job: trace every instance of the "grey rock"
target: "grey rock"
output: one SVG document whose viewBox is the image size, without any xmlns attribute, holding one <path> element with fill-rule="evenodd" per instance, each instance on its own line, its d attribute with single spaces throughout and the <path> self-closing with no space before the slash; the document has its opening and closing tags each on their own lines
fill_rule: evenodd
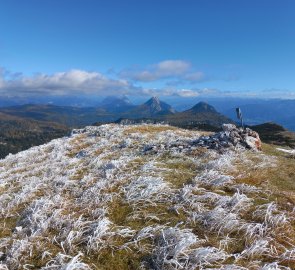
<svg viewBox="0 0 295 270">
<path fill-rule="evenodd" d="M 231 124 L 223 124 L 222 127 L 223 131 L 228 132 L 233 131 L 231 130 L 236 130 L 237 129 L 235 125 Z"/>
<path fill-rule="evenodd" d="M 221 150 L 227 148 L 242 147 L 255 150 L 261 150 L 261 142 L 258 133 L 248 128 L 244 129 L 242 128 L 238 128 L 232 124 L 223 124 L 223 132 L 216 133 L 210 136 L 202 136 L 197 140 L 192 143 L 195 145 L 206 147 L 212 149 L 216 149 Z"/>
</svg>

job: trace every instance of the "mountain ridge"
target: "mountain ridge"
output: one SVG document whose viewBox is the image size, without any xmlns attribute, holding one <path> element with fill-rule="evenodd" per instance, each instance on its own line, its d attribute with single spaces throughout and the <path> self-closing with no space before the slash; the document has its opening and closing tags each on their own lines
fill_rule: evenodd
<svg viewBox="0 0 295 270">
<path fill-rule="evenodd" d="M 47 141 L 52 138 L 54 132 L 58 136 L 63 136 L 66 132 L 72 128 L 81 127 L 94 124 L 99 125 L 112 122 L 133 124 L 146 122 L 151 123 L 165 123 L 182 128 L 212 131 L 219 131 L 223 123 L 231 123 L 235 124 L 235 122 L 216 111 L 214 107 L 204 102 L 200 102 L 196 104 L 189 109 L 182 112 L 177 112 L 169 105 L 155 97 L 151 98 L 141 105 L 137 105 L 130 104 L 129 100 L 125 97 L 119 97 L 115 99 L 118 106 L 111 105 L 114 100 L 113 97 L 105 100 L 106 108 L 98 107 L 84 107 L 58 106 L 50 104 L 30 104 L 8 107 L 0 109 L 0 114 L 4 115 L 1 120 L 18 121 L 19 125 L 14 122 L 0 122 L 0 128 L 2 129 L 3 141 L 10 143 L 8 144 L 1 144 L 2 157 L 11 152 L 16 152 L 27 148 L 34 145 L 35 139 L 35 145 Z M 294 133 L 287 131 L 282 131 L 278 132 L 275 127 L 266 129 L 258 127 L 258 132 L 261 132 L 263 140 L 271 143 L 293 147 L 294 143 L 293 141 Z M 37 136 L 28 130 L 27 125 L 30 121 L 39 121 L 30 123 L 36 126 L 41 125 L 43 131 Z M 15 141 L 7 135 L 9 130 L 14 132 L 18 139 Z M 55 126 L 52 134 L 48 133 L 46 126 L 49 127 Z M 107 111 L 109 106 L 116 107 L 113 112 Z M 23 128 L 23 132 L 15 128 L 18 125 Z M 18 137 L 23 133 L 23 138 Z M 30 145 L 25 142 L 30 140 Z M 25 122 L 22 125 L 21 121 Z M 6 128 L 7 132 L 4 132 Z"/>
<path fill-rule="evenodd" d="M 57 122 L 61 124 L 71 126 L 71 127 L 87 125 L 97 122 L 110 122 L 115 121 L 120 118 L 135 119 L 143 118 L 148 119 L 154 119 L 176 123 L 176 124 L 185 121 L 186 123 L 194 121 L 199 123 L 203 123 L 220 126 L 225 122 L 233 123 L 234 122 L 219 113 L 211 106 L 205 102 L 199 103 L 194 106 L 189 110 L 182 112 L 176 112 L 172 107 L 172 106 L 160 100 L 156 97 L 152 97 L 144 103 L 136 106 L 131 104 L 124 98 L 110 98 L 105 101 L 104 106 L 84 108 L 67 106 L 29 104 L 25 105 L 0 108 L 0 112 L 17 116 L 43 121 Z M 115 102 L 112 106 L 112 101 L 114 102 L 115 99 Z"/>
</svg>

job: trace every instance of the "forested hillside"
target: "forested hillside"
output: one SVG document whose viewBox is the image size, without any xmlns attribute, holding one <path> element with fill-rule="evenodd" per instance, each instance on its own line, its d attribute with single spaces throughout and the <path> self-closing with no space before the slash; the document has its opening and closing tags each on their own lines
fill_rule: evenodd
<svg viewBox="0 0 295 270">
<path fill-rule="evenodd" d="M 55 138 L 58 138 L 66 135 L 70 132 L 69 128 L 59 124 L 48 122 L 39 121 L 31 120 L 0 113 L 0 158 L 3 158 L 10 153 L 16 153 L 23 150 L 27 149 L 33 146 L 43 144 Z"/>
</svg>

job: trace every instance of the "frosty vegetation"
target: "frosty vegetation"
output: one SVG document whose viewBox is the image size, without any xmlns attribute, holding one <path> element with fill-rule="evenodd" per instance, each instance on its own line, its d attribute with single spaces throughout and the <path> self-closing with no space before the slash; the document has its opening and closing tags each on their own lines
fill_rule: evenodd
<svg viewBox="0 0 295 270">
<path fill-rule="evenodd" d="M 99 127 L 89 127 L 73 131 L 71 136 L 54 140 L 49 143 L 9 156 L 0 162 L 0 270 L 41 269 L 46 270 L 63 269 L 67 270 L 110 269 L 172 270 L 181 269 L 251 269 L 256 270 L 295 269 L 294 212 L 283 209 L 275 202 L 268 190 L 259 186 L 241 182 L 243 175 L 243 166 L 259 169 L 275 165 L 275 160 L 255 151 L 255 162 L 247 157 L 247 150 L 241 148 L 228 150 L 223 153 L 203 148 L 193 144 L 203 134 L 162 125 L 104 125 Z"/>
</svg>

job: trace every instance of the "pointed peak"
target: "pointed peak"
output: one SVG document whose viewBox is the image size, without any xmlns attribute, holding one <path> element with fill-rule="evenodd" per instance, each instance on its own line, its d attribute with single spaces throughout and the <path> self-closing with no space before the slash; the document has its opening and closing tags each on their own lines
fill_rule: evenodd
<svg viewBox="0 0 295 270">
<path fill-rule="evenodd" d="M 169 113 L 167 114 L 175 113 L 174 109 L 168 104 L 164 102 L 159 100 L 159 98 L 154 96 L 155 97 L 152 97 L 147 101 L 143 104 L 142 105 L 141 104 L 142 108 L 146 108 L 149 112 L 150 115 L 160 114 L 164 114 Z"/>
<path fill-rule="evenodd" d="M 149 105 L 150 104 L 160 104 L 160 101 L 158 97 L 154 96 L 148 100 L 145 104 Z"/>
</svg>

